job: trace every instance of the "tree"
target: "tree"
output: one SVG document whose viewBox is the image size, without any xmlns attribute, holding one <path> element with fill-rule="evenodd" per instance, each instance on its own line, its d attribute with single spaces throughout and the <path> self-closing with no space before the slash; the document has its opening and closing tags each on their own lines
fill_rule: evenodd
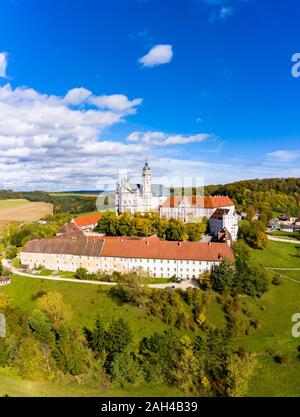
<svg viewBox="0 0 300 417">
<path fill-rule="evenodd" d="M 72 375 L 77 376 L 87 371 L 90 365 L 92 360 L 91 353 L 87 347 L 85 339 L 83 334 L 81 330 L 77 328 L 72 328 L 66 325 L 62 325 L 59 330 L 58 334 L 58 338 L 57 345 L 58 350 L 56 354 L 57 361 L 60 369 L 64 372 L 70 373 Z"/>
<path fill-rule="evenodd" d="M 118 217 L 115 213 L 109 212 L 105 212 L 107 213 L 104 213 L 97 226 L 96 229 L 99 233 L 103 233 L 107 235 L 116 236 L 118 233 Z"/>
<path fill-rule="evenodd" d="M 187 223 L 186 227 L 189 241 L 196 242 L 194 241 L 199 241 L 201 237 L 205 232 L 207 227 L 207 224 L 204 222 L 200 222 L 196 223 Z"/>
<path fill-rule="evenodd" d="M 44 358 L 40 348 L 40 344 L 37 340 L 32 337 L 27 337 L 22 339 L 22 342 L 19 347 L 16 360 L 18 364 L 22 377 L 34 380 L 41 380 L 48 376 L 47 367 L 46 369 Z"/>
<path fill-rule="evenodd" d="M 227 367 L 228 371 L 228 384 L 227 395 L 231 397 L 241 397 L 246 395 L 248 391 L 248 383 L 250 378 L 254 372 L 257 366 L 258 362 L 255 354 L 247 353 L 243 356 L 237 355 L 231 355 L 229 359 Z"/>
<path fill-rule="evenodd" d="M 34 335 L 40 343 L 40 348 L 43 355 L 48 373 L 50 373 L 52 368 L 53 360 L 51 356 L 54 350 L 55 346 L 55 334 L 50 323 L 47 318 L 45 314 L 41 311 L 35 310 L 32 314 L 29 319 L 29 324 L 32 330 Z"/>
<path fill-rule="evenodd" d="M 83 267 L 79 267 L 74 274 L 74 278 L 81 280 L 85 280 L 87 279 L 89 274 L 88 273 L 87 269 Z"/>
<path fill-rule="evenodd" d="M 211 275 L 211 282 L 212 288 L 216 291 L 220 293 L 222 293 L 226 291 L 230 291 L 232 288 L 234 280 L 235 269 L 234 268 L 234 264 L 226 259 L 224 259 L 220 264 L 216 265 L 212 268 Z"/>
<path fill-rule="evenodd" d="M 3 266 L 1 260 L 0 261 L 0 276 L 2 276 L 3 272 Z"/>
<path fill-rule="evenodd" d="M 256 214 L 256 210 L 253 206 L 249 206 L 246 211 L 247 220 L 248 218 L 250 221 L 254 219 L 252 218 L 254 218 Z"/>
<path fill-rule="evenodd" d="M 72 316 L 72 311 L 71 307 L 63 302 L 63 298 L 61 294 L 55 291 L 49 292 L 41 297 L 39 299 L 37 302 L 38 308 L 45 313 L 54 329 L 58 330 L 63 323 L 67 323 L 71 320 Z"/>
<path fill-rule="evenodd" d="M 84 328 L 84 332 L 86 336 L 88 343 L 89 347 L 95 352 L 98 354 L 101 354 L 105 352 L 107 342 L 108 338 L 107 333 L 99 317 L 97 317 L 94 330 L 92 331 L 86 328 Z"/>
<path fill-rule="evenodd" d="M 141 307 L 145 305 L 148 299 L 149 288 L 144 284 L 143 279 L 139 273 L 135 272 L 130 272 L 119 277 L 119 281 L 117 286 L 111 288 L 110 292 L 113 296 L 117 297 L 120 301 L 125 302 L 133 303 L 139 307 Z"/>
<path fill-rule="evenodd" d="M 11 247 L 7 248 L 5 254 L 8 259 L 11 259 L 15 258 L 18 252 L 17 247 L 15 246 L 9 246 Z"/>
<path fill-rule="evenodd" d="M 0 293 L 0 312 L 4 312 L 9 309 L 12 308 L 13 304 L 13 301 L 10 296 L 5 293 L 1 292 Z"/>
<path fill-rule="evenodd" d="M 265 247 L 267 243 L 267 237 L 265 233 L 265 225 L 260 221 L 255 220 L 255 221 L 246 222 L 241 225 L 240 224 L 239 232 L 238 234 L 240 239 L 242 239 L 250 246 L 255 248 L 260 249 Z"/>
<path fill-rule="evenodd" d="M 259 249 L 263 249 L 267 246 L 268 240 L 268 238 L 265 232 L 261 231 L 258 231 L 256 234 L 256 238 L 254 242 L 254 248 Z"/>
<path fill-rule="evenodd" d="M 185 234 L 186 234 L 185 225 L 182 220 L 176 219 L 170 219 L 165 233 L 166 235 L 166 239 L 172 241 L 180 241 L 184 240 Z"/>
<path fill-rule="evenodd" d="M 107 331 L 107 337 L 106 346 L 107 350 L 112 357 L 116 353 L 120 353 L 124 351 L 132 340 L 132 334 L 127 324 L 122 318 L 112 321 Z"/>
<path fill-rule="evenodd" d="M 197 379 L 198 369 L 198 365 L 196 357 L 194 355 L 193 348 L 191 340 L 188 336 L 184 335 L 180 339 L 173 348 L 171 352 L 170 363 L 170 375 L 171 379 L 175 385 L 186 393 L 196 393 L 195 384 Z"/>
<path fill-rule="evenodd" d="M 120 353 L 116 353 L 112 362 L 110 366 L 110 370 L 112 377 L 113 381 L 119 384 L 122 384 L 128 382 L 133 384 L 138 381 L 140 382 L 143 378 L 142 371 L 133 353 L 128 351 Z"/>
<path fill-rule="evenodd" d="M 132 226 L 132 217 L 126 212 L 119 216 L 118 223 L 118 225 L 117 230 L 119 235 L 123 236 L 130 235 L 130 233 Z"/>
<path fill-rule="evenodd" d="M 259 297 L 268 290 L 270 279 L 270 275 L 268 271 L 264 267 L 252 266 L 250 267 L 248 266 L 243 275 L 243 280 L 241 281 L 243 292 L 251 296 L 255 296 Z"/>
</svg>

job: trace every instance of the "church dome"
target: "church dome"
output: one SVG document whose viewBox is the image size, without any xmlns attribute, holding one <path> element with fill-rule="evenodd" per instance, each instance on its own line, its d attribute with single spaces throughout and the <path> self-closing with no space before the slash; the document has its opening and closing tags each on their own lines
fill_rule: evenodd
<svg viewBox="0 0 300 417">
<path fill-rule="evenodd" d="M 148 162 L 146 162 L 143 168 L 143 171 L 147 171 L 146 170 L 150 171 L 150 168 Z"/>
</svg>

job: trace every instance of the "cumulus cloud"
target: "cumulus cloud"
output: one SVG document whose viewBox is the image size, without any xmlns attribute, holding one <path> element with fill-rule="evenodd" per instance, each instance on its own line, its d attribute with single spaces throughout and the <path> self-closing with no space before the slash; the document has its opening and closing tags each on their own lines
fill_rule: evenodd
<svg viewBox="0 0 300 417">
<path fill-rule="evenodd" d="M 158 65 L 165 64 L 170 62 L 173 56 L 173 54 L 172 45 L 164 45 L 160 44 L 153 47 L 147 54 L 140 58 L 139 57 L 139 61 L 143 66 L 148 67 L 153 67 Z"/>
<path fill-rule="evenodd" d="M 0 52 L 0 77 L 6 78 L 7 61 L 7 54 L 4 52 Z"/>
<path fill-rule="evenodd" d="M 42 94 L 35 90 L 27 87 L 13 89 L 9 83 L 0 88 L 0 176 L 3 186 L 15 185 L 37 187 L 37 184 L 54 181 L 72 181 L 67 178 L 79 169 L 82 182 L 82 174 L 85 168 L 87 178 L 99 175 L 99 158 L 104 158 L 112 154 L 122 156 L 129 153 L 133 155 L 141 152 L 141 146 L 125 144 L 119 141 L 107 140 L 102 138 L 106 129 L 124 120 L 124 117 L 135 112 L 137 106 L 141 103 L 141 99 L 130 99 L 124 95 L 102 96 L 93 95 L 90 91 L 83 88 L 76 88 L 69 91 L 64 97 Z M 101 103 L 93 104 L 98 98 Z"/>
<path fill-rule="evenodd" d="M 183 136 L 185 135 L 169 135 L 163 132 L 158 131 L 154 131 L 142 132 L 137 131 L 131 133 L 127 138 L 128 141 L 137 143 L 138 142 L 145 145 L 169 146 L 176 145 L 181 145 L 193 143 L 198 142 L 202 142 L 208 139 L 212 138 L 212 135 L 205 133 Z"/>
<path fill-rule="evenodd" d="M 280 162 L 290 162 L 300 158 L 300 150 L 291 151 L 287 150 L 279 150 L 274 152 L 268 153 L 268 156 L 275 160 L 279 161 Z"/>
<path fill-rule="evenodd" d="M 127 96 L 120 94 L 115 94 L 113 95 L 106 95 L 95 97 L 91 97 L 89 101 L 92 105 L 93 104 L 99 108 L 104 109 L 108 109 L 114 112 L 119 113 L 132 114 L 136 112 L 136 107 L 142 103 L 142 99 L 138 98 L 130 101 Z"/>
<path fill-rule="evenodd" d="M 74 88 L 70 90 L 69 90 L 64 99 L 64 103 L 74 105 L 79 105 L 85 103 L 92 95 L 91 91 L 88 90 L 82 87 L 78 88 Z"/>
</svg>

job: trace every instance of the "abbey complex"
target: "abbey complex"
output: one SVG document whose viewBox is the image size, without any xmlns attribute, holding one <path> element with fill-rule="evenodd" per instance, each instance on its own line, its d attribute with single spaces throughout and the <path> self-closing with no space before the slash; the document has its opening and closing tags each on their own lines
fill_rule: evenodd
<svg viewBox="0 0 300 417">
<path fill-rule="evenodd" d="M 177 277 L 183 279 L 189 279 L 198 278 L 203 272 L 211 270 L 213 266 L 218 264 L 225 258 L 233 261 L 233 253 L 231 247 L 231 242 L 237 239 L 238 225 L 238 217 L 233 203 L 229 197 L 225 196 L 201 197 L 169 196 L 165 197 L 157 196 L 152 192 L 151 171 L 147 162 L 143 168 L 142 185 L 131 185 L 127 179 L 117 185 L 116 194 L 116 212 L 120 214 L 126 212 L 133 214 L 139 212 L 143 214 L 150 212 L 158 212 L 160 217 L 168 219 L 181 219 L 185 222 L 196 222 L 206 217 L 208 221 L 209 235 L 199 242 L 184 242 L 168 241 L 159 238 L 155 235 L 146 237 L 121 237 L 107 236 L 97 233 L 94 229 L 101 218 L 101 214 L 76 218 L 70 223 L 64 225 L 55 237 L 44 239 L 33 239 L 26 243 L 20 254 L 21 265 L 29 269 L 34 269 L 40 266 L 57 271 L 75 271 L 80 267 L 86 268 L 89 272 L 100 273 L 111 273 L 115 271 L 125 273 L 135 270 L 143 271 L 144 276 L 162 278 Z"/>
</svg>

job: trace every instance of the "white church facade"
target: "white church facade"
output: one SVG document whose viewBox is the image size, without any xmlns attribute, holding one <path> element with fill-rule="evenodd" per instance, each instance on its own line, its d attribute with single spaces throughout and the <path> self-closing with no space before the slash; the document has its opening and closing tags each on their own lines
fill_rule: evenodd
<svg viewBox="0 0 300 417">
<path fill-rule="evenodd" d="M 116 213 L 119 214 L 126 212 L 133 214 L 137 212 L 144 213 L 156 211 L 158 212 L 160 204 L 165 200 L 165 198 L 153 196 L 152 189 L 151 174 L 149 164 L 146 162 L 143 169 L 142 180 L 142 184 L 132 185 L 128 179 L 123 179 L 120 184 L 117 185 L 116 192 Z"/>
<path fill-rule="evenodd" d="M 170 219 L 180 219 L 186 222 L 195 222 L 199 221 L 205 217 L 209 220 L 209 226 L 210 232 L 214 239 L 218 239 L 219 234 L 225 232 L 230 235 L 230 240 L 236 240 L 238 235 L 238 218 L 233 201 L 227 196 L 154 196 L 152 191 L 151 174 L 149 164 L 146 162 L 143 169 L 142 180 L 142 184 L 132 185 L 127 178 L 123 180 L 117 185 L 116 192 L 116 213 L 119 214 L 126 212 L 133 214 L 137 212 L 143 213 L 152 212 L 159 212 L 161 218 Z"/>
</svg>

